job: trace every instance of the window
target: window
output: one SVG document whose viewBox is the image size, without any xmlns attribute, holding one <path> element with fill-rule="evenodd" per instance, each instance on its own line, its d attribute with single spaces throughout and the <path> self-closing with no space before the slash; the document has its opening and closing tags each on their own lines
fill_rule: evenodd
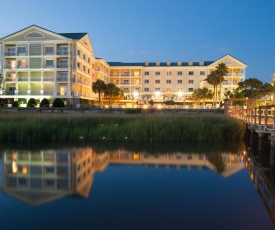
<svg viewBox="0 0 275 230">
<path fill-rule="evenodd" d="M 200 75 L 205 75 L 205 71 L 200 71 Z"/>
<path fill-rule="evenodd" d="M 87 55 L 83 54 L 83 60 L 86 60 L 86 56 Z"/>
<path fill-rule="evenodd" d="M 178 84 L 182 84 L 182 80 L 180 79 L 178 79 L 177 82 Z"/>
<path fill-rule="evenodd" d="M 167 90 L 165 91 L 170 92 L 171 90 L 171 88 L 169 87 L 165 89 Z"/>
<path fill-rule="evenodd" d="M 157 92 L 160 92 L 160 88 L 155 88 L 156 93 Z"/>
<path fill-rule="evenodd" d="M 54 167 L 46 167 L 46 173 L 54 173 Z"/>
<path fill-rule="evenodd" d="M 189 71 L 189 75 L 194 75 L 194 72 L 193 71 Z"/>
<path fill-rule="evenodd" d="M 124 79 L 123 84 L 129 84 L 129 80 L 125 80 Z"/>
<path fill-rule="evenodd" d="M 145 82 L 144 83 L 148 84 L 149 82 L 149 80 L 147 79 L 143 81 Z"/>
<path fill-rule="evenodd" d="M 171 64 L 170 60 L 169 62 L 168 60 L 166 64 L 168 65 L 166 66 L 168 66 L 172 65 Z"/>
<path fill-rule="evenodd" d="M 77 50 L 77 55 L 80 56 L 80 50 Z"/>
<path fill-rule="evenodd" d="M 171 71 L 167 71 L 167 74 L 165 75 L 171 75 Z"/>
<path fill-rule="evenodd" d="M 182 71 L 178 71 L 178 75 L 182 75 Z"/>
<path fill-rule="evenodd" d="M 182 61 L 178 61 L 177 64 L 178 66 L 182 66 Z"/>
<path fill-rule="evenodd" d="M 51 179 L 47 179 L 46 181 L 46 185 L 49 186 L 54 186 L 54 180 Z"/>
<path fill-rule="evenodd" d="M 156 80 L 155 81 L 156 84 L 160 84 L 160 80 L 158 79 Z"/>
<path fill-rule="evenodd" d="M 149 88 L 144 88 L 145 93 L 146 92 L 149 92 Z"/>
<path fill-rule="evenodd" d="M 27 61 L 24 59 L 20 60 L 18 60 L 18 68 L 27 68 Z"/>
<path fill-rule="evenodd" d="M 122 90 L 126 93 L 129 92 L 129 88 L 125 88 Z"/>
<path fill-rule="evenodd" d="M 88 58 L 88 62 L 90 65 L 90 58 Z"/>
<path fill-rule="evenodd" d="M 90 74 L 90 69 L 88 69 L 88 74 Z"/>
<path fill-rule="evenodd" d="M 167 79 L 166 82 L 167 84 L 171 84 L 171 79 Z"/>
<path fill-rule="evenodd" d="M 14 47 L 9 47 L 8 49 L 7 47 L 7 52 L 5 54 L 9 56 L 15 56 L 16 52 L 16 48 Z"/>
<path fill-rule="evenodd" d="M 26 55 L 26 47 L 18 47 L 18 56 L 22 56 Z"/>
<path fill-rule="evenodd" d="M 156 63 L 156 66 L 160 66 L 160 62 L 158 60 Z"/>
<path fill-rule="evenodd" d="M 190 92 L 193 92 L 193 88 L 188 88 L 189 93 Z"/>
<path fill-rule="evenodd" d="M 46 66 L 47 68 L 51 67 L 51 69 L 54 65 L 54 61 L 52 60 L 46 60 Z"/>
<path fill-rule="evenodd" d="M 68 47 L 66 46 L 63 46 L 59 47 L 59 50 L 57 52 L 58 55 L 68 55 Z"/>
<path fill-rule="evenodd" d="M 189 79 L 188 82 L 189 84 L 193 84 L 194 82 L 193 83 L 194 80 Z"/>
<path fill-rule="evenodd" d="M 193 64 L 193 61 L 189 61 L 188 64 L 190 66 L 194 65 Z"/>
<path fill-rule="evenodd" d="M 144 75 L 149 75 L 149 71 L 145 71 Z"/>
<path fill-rule="evenodd" d="M 160 75 L 160 72 L 158 70 L 156 73 L 155 71 L 155 75 Z"/>
<path fill-rule="evenodd" d="M 48 55 L 53 55 L 54 53 L 54 47 L 50 46 L 49 47 L 45 47 L 45 54 Z"/>
<path fill-rule="evenodd" d="M 77 66 L 77 68 L 80 68 L 80 63 L 78 61 Z"/>
<path fill-rule="evenodd" d="M 85 73 L 86 69 L 86 66 L 83 66 L 83 70 Z"/>
</svg>

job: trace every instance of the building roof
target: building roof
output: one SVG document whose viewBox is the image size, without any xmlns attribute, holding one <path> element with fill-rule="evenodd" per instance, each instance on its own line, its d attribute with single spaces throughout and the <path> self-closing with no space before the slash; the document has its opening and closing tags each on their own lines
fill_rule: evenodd
<svg viewBox="0 0 275 230">
<path fill-rule="evenodd" d="M 59 35 L 69 38 L 75 40 L 79 40 L 85 36 L 86 35 L 88 34 L 86 33 L 59 33 Z"/>
<path fill-rule="evenodd" d="M 145 62 L 140 63 L 134 63 L 116 62 L 106 62 L 111 66 L 139 66 L 150 67 L 157 66 L 156 63 L 157 62 L 149 62 L 149 66 L 145 65 Z M 206 66 L 210 65 L 215 62 L 213 61 L 204 61 L 203 65 L 200 65 L 200 62 L 192 62 L 194 63 L 190 66 Z M 161 62 L 160 61 L 159 66 L 168 66 L 167 63 L 168 62 Z M 171 61 L 170 66 L 179 66 L 178 64 L 178 62 L 172 62 Z M 182 64 L 180 66 L 189 66 L 188 62 L 182 62 Z"/>
</svg>

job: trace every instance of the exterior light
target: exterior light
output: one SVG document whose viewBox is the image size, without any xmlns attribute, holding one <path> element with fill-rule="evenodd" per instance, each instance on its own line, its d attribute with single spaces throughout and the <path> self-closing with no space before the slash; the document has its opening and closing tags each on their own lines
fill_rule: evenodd
<svg viewBox="0 0 275 230">
<path fill-rule="evenodd" d="M 246 151 L 244 151 L 243 154 L 246 155 Z"/>
<path fill-rule="evenodd" d="M 158 91 L 156 91 L 155 94 L 158 98 L 160 96 L 160 92 Z"/>
<path fill-rule="evenodd" d="M 133 92 L 133 96 L 134 98 L 138 97 L 138 92 L 136 91 Z"/>
<path fill-rule="evenodd" d="M 12 163 L 12 173 L 15 174 L 16 174 L 18 170 L 17 163 L 18 162 L 14 161 Z"/>
<path fill-rule="evenodd" d="M 177 93 L 179 97 L 182 97 L 183 95 L 182 91 L 178 91 Z"/>
<path fill-rule="evenodd" d="M 147 105 L 144 105 L 143 108 L 146 109 L 147 109 Z"/>
<path fill-rule="evenodd" d="M 161 109 L 163 107 L 161 105 L 157 105 L 157 109 Z"/>
</svg>

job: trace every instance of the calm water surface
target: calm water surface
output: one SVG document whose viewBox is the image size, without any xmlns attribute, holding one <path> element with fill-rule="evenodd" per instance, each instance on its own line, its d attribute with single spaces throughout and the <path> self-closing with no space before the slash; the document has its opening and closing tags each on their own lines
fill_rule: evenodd
<svg viewBox="0 0 275 230">
<path fill-rule="evenodd" d="M 0 195 L 0 228 L 4 230 L 9 229 L 45 229 L 49 230 L 60 229 L 228 229 L 275 229 L 271 218 L 275 216 L 275 208 L 271 206 L 274 184 L 275 170 L 266 165 L 262 166 L 250 156 L 244 155 L 245 147 L 241 144 L 230 144 L 222 146 L 192 145 L 183 144 L 177 145 L 114 146 L 109 144 L 103 146 L 98 144 L 90 146 L 72 146 L 68 147 L 60 146 L 36 148 L 31 147 L 1 148 L 0 179 L 1 190 Z"/>
</svg>

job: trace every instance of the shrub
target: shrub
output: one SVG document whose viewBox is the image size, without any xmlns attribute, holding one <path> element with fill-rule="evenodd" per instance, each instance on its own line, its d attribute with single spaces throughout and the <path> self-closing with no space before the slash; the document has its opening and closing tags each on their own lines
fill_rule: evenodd
<svg viewBox="0 0 275 230">
<path fill-rule="evenodd" d="M 18 101 L 14 101 L 12 104 L 12 107 L 20 107 L 21 105 L 22 104 Z"/>
<path fill-rule="evenodd" d="M 45 98 L 40 102 L 40 107 L 44 107 L 49 108 L 50 104 L 49 100 Z"/>
<path fill-rule="evenodd" d="M 37 103 L 37 102 L 34 98 L 30 98 L 27 104 L 27 107 L 36 107 Z"/>
<path fill-rule="evenodd" d="M 155 104 L 154 103 L 154 102 L 155 101 L 151 100 L 147 102 L 151 105 Z"/>
<path fill-rule="evenodd" d="M 174 105 L 175 104 L 173 100 L 168 100 L 170 101 L 166 101 L 165 104 L 166 105 Z"/>
<path fill-rule="evenodd" d="M 53 103 L 53 107 L 64 107 L 65 106 L 63 100 L 59 98 L 56 98 Z"/>
<path fill-rule="evenodd" d="M 140 108 L 131 108 L 129 109 L 125 109 L 125 113 L 130 114 L 134 114 L 143 112 L 142 111 L 142 109 Z"/>
<path fill-rule="evenodd" d="M 6 107 L 8 103 L 8 100 L 6 99 L 0 99 L 0 107 Z"/>
</svg>

